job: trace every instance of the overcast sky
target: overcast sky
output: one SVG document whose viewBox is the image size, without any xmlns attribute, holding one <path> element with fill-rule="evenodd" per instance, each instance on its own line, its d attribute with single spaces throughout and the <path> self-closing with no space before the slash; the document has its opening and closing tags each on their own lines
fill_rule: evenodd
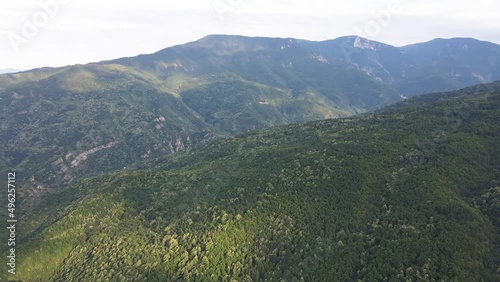
<svg viewBox="0 0 500 282">
<path fill-rule="evenodd" d="M 196 40 L 210 34 L 233 34 L 253 36 L 286 37 L 314 40 L 324 40 L 354 34 L 397 46 L 426 41 L 436 38 L 471 37 L 500 44 L 500 0 L 353 0 L 349 1 L 325 0 L 188 0 L 177 1 L 161 0 L 120 1 L 106 0 L 20 0 L 16 1 L 1 1 L 0 6 L 0 68 L 28 69 L 46 66 L 53 67 L 79 63 L 84 63 L 154 52 L 167 47 Z"/>
</svg>

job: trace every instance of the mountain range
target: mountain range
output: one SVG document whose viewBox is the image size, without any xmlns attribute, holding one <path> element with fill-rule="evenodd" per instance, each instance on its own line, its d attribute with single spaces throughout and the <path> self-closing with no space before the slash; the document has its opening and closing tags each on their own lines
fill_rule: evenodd
<svg viewBox="0 0 500 282">
<path fill-rule="evenodd" d="M 296 39 L 214 35 L 146 55 L 58 68 L 43 68 L 0 76 L 0 117 L 1 171 L 16 171 L 16 211 L 19 221 L 16 236 L 17 275 L 0 272 L 0 280 L 31 281 L 496 281 L 500 280 L 500 89 L 499 45 L 466 38 L 442 39 L 401 47 L 396 47 L 354 36 L 319 42 Z M 0 230 L 2 241 L 7 242 L 7 229 Z M 1 206 L 7 206 L 7 197 L 1 197 Z M 8 246 L 1 245 L 2 257 Z"/>
<path fill-rule="evenodd" d="M 0 75 L 0 114 L 3 121 L 0 130 L 1 155 L 0 170 L 14 169 L 18 171 L 23 188 L 21 198 L 27 200 L 25 204 L 36 201 L 47 192 L 60 189 L 73 180 L 92 175 L 137 167 L 166 155 L 192 148 L 196 145 L 213 139 L 278 125 L 349 116 L 374 110 L 422 93 L 451 90 L 500 79 L 500 68 L 496 62 L 500 55 L 500 45 L 465 38 L 443 39 L 402 47 L 396 47 L 354 36 L 319 42 L 287 38 L 275 38 L 211 35 L 197 41 L 164 49 L 153 54 L 60 68 L 44 68 L 12 74 Z"/>
</svg>

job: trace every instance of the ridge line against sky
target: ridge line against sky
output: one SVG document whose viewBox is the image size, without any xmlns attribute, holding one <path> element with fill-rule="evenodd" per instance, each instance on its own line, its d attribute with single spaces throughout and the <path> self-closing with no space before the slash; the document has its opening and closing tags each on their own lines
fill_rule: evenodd
<svg viewBox="0 0 500 282">
<path fill-rule="evenodd" d="M 332 39 L 348 35 L 356 35 L 395 46 L 424 42 L 437 38 L 468 37 L 500 44 L 500 19 L 496 13 L 500 8 L 500 1 L 488 0 L 477 0 L 473 2 L 461 0 L 443 0 L 439 1 L 423 0 L 367 0 L 339 1 L 313 0 L 309 1 L 289 0 L 187 0 L 181 2 L 146 0 L 138 1 L 54 0 L 26 0 L 0 4 L 0 69 L 29 69 L 46 66 L 55 67 L 73 64 L 93 62 L 155 52 L 168 47 L 194 41 L 210 34 L 234 34 L 250 36 L 293 38 L 317 41 Z"/>
</svg>

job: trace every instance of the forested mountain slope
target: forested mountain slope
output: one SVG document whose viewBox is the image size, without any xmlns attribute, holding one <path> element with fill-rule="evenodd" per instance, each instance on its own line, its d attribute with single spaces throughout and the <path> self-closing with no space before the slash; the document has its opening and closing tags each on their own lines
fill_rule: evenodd
<svg viewBox="0 0 500 282">
<path fill-rule="evenodd" d="M 190 148 L 212 139 L 272 126 L 349 116 L 374 110 L 401 101 L 404 97 L 430 92 L 450 90 L 478 83 L 489 82 L 500 78 L 500 71 L 497 62 L 500 57 L 500 47 L 496 44 L 470 39 L 444 39 L 403 47 L 396 47 L 354 36 L 319 42 L 314 42 L 289 38 L 275 38 L 211 35 L 194 42 L 167 48 L 152 54 L 95 63 L 57 68 L 43 68 L 12 74 L 0 74 L 0 118 L 4 121 L 0 127 L 0 168 L 18 171 L 21 203 L 27 206 L 37 201 L 47 193 L 63 189 L 67 183 L 82 178 L 132 167 Z"/>
<path fill-rule="evenodd" d="M 211 139 L 271 126 L 345 116 L 374 109 L 400 100 L 399 93 L 381 84 L 355 68 L 328 64 L 315 57 L 312 52 L 295 44 L 290 45 L 286 39 L 259 39 L 238 37 L 237 44 L 227 46 L 227 39 L 215 37 L 208 37 L 197 42 L 166 49 L 155 54 L 98 63 L 57 68 L 45 68 L 13 74 L 0 75 L 0 116 L 3 121 L 0 130 L 2 166 L 19 171 L 20 197 L 25 205 L 34 202 L 48 192 L 57 191 L 73 180 L 92 175 L 119 170 L 139 163 L 184 150 Z M 284 44 L 289 44 L 286 49 L 279 48 Z"/>
<path fill-rule="evenodd" d="M 73 182 L 66 190 L 45 198 L 41 204 L 28 211 L 21 224 L 18 271 L 17 279 L 28 281 L 229 281 L 233 279 L 239 281 L 498 281 L 500 276 L 500 82 L 451 92 L 430 94 L 406 101 L 374 113 L 348 118 L 275 127 L 205 143 L 192 150 L 173 156 L 151 169 L 119 172 Z"/>
</svg>

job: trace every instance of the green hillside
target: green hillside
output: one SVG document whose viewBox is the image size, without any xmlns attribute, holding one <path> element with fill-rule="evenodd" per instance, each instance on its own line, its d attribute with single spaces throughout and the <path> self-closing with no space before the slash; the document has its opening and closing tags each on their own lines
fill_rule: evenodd
<svg viewBox="0 0 500 282">
<path fill-rule="evenodd" d="M 119 170 L 145 159 L 180 151 L 221 134 L 203 121 L 201 116 L 188 107 L 174 94 L 165 89 L 155 78 L 119 65 L 98 66 L 94 65 L 64 67 L 35 82 L 18 82 L 0 95 L 0 115 L 3 121 L 0 127 L 0 136 L 1 152 L 5 167 L 18 171 L 20 190 L 20 197 L 28 203 L 36 202 L 38 198 L 48 192 L 61 189 L 63 184 L 82 177 Z M 28 74 L 19 74 L 20 78 Z"/>
<path fill-rule="evenodd" d="M 0 74 L 0 118 L 4 121 L 0 126 L 0 167 L 19 171 L 20 199 L 27 208 L 48 193 L 64 189 L 69 182 L 88 177 L 129 168 L 145 167 L 145 163 L 188 149 L 213 139 L 279 125 L 350 116 L 375 110 L 421 93 L 452 90 L 479 83 L 490 82 L 500 78 L 496 61 L 500 53 L 499 45 L 468 38 L 442 39 L 403 47 L 396 47 L 355 36 L 343 37 L 322 42 L 315 42 L 290 38 L 249 37 L 228 35 L 210 35 L 196 41 L 163 49 L 155 53 L 94 63 L 56 68 L 43 68 L 11 74 Z"/>
<path fill-rule="evenodd" d="M 208 142 L 186 152 L 168 157 L 153 168 L 145 170 L 129 170 L 76 181 L 63 191 L 51 195 L 27 212 L 18 234 L 19 239 L 17 275 L 11 279 L 31 281 L 496 281 L 500 278 L 500 82 L 453 92 L 421 96 L 374 113 L 348 118 L 275 127 Z M 270 99 L 279 93 L 260 88 Z M 215 118 L 213 124 L 224 124 Z M 271 111 L 258 113 L 271 116 Z"/>
<path fill-rule="evenodd" d="M 293 41 L 283 39 L 212 36 L 198 41 L 165 49 L 153 54 L 96 63 L 58 68 L 44 68 L 13 74 L 0 75 L 0 117 L 4 122 L 0 126 L 1 166 L 19 172 L 20 197 L 24 209 L 37 201 L 47 194 L 64 188 L 69 182 L 91 176 L 138 166 L 146 162 L 188 149 L 212 139 L 272 126 L 347 116 L 372 110 L 401 100 L 396 91 L 374 80 L 359 70 L 322 61 L 310 51 Z"/>
</svg>

